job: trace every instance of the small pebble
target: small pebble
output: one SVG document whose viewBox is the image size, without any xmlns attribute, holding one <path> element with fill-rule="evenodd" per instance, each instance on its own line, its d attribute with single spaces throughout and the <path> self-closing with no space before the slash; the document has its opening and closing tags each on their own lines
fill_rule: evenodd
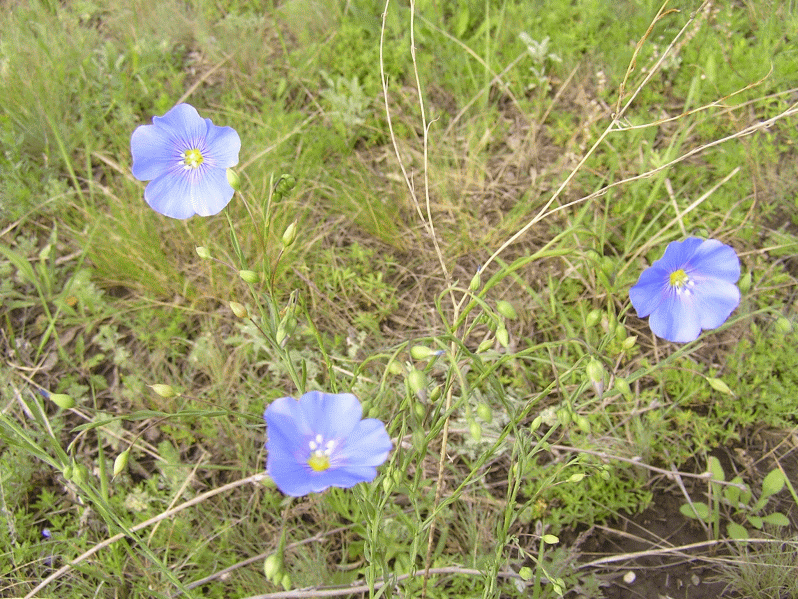
<svg viewBox="0 0 798 599">
<path fill-rule="evenodd" d="M 633 571 L 629 571 L 625 573 L 623 577 L 623 581 L 627 584 L 633 584 L 636 579 L 636 575 Z"/>
</svg>

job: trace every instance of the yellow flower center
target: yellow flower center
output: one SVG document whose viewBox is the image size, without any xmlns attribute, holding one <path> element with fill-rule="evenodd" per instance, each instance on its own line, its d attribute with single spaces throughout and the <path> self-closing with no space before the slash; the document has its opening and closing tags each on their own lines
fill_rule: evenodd
<svg viewBox="0 0 798 599">
<path fill-rule="evenodd" d="M 310 457 L 307 462 L 314 471 L 318 472 L 326 470 L 330 467 L 329 457 L 320 452 L 314 452 Z"/>
<path fill-rule="evenodd" d="M 335 440 L 330 440 L 325 443 L 321 434 L 317 434 L 314 439 L 309 442 L 309 446 L 311 453 L 307 461 L 308 465 L 316 472 L 325 471 L 331 467 L 330 456 L 335 446 Z"/>
<path fill-rule="evenodd" d="M 185 169 L 196 169 L 203 163 L 204 159 L 200 150 L 195 148 L 187 150 L 183 153 L 183 164 Z"/>
<path fill-rule="evenodd" d="M 689 282 L 689 278 L 683 268 L 670 273 L 669 280 L 671 286 L 676 288 L 678 292 L 683 289 L 687 284 Z"/>
</svg>

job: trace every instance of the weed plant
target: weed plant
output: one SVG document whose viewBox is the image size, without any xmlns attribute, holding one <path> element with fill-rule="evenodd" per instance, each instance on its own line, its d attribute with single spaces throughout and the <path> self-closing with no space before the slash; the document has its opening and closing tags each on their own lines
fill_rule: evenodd
<svg viewBox="0 0 798 599">
<path fill-rule="evenodd" d="M 796 256 L 798 233 L 795 12 L 791 3 L 763 0 L 729 3 L 580 0 L 576 2 L 501 0 L 386 2 L 139 0 L 135 2 L 18 0 L 0 8 L 0 346 L 6 366 L 0 377 L 0 597 L 308 597 L 312 596 L 529 597 L 602 597 L 606 564 L 579 568 L 583 538 L 621 514 L 633 516 L 678 482 L 683 501 L 712 505 L 702 492 L 733 498 L 714 453 L 748 447 L 761 429 L 787 440 L 796 430 Z M 294 499 L 283 496 L 265 474 L 263 409 L 276 399 L 313 390 L 357 395 L 366 417 L 383 420 L 395 447 L 373 482 Z M 180 102 L 190 102 L 215 122 L 235 127 L 244 143 L 238 168 L 243 188 L 220 216 L 176 221 L 152 212 L 130 170 L 130 133 Z M 628 290 L 670 242 L 693 236 L 718 239 L 735 249 L 742 263 L 741 304 L 724 325 L 682 346 L 656 338 L 630 306 Z M 758 467 L 726 468 L 735 484 L 760 489 L 767 472 L 786 471 L 786 490 L 762 505 L 787 518 L 785 541 L 751 528 L 749 545 L 738 539 L 733 560 L 710 556 L 733 588 L 752 597 L 791 588 L 783 575 L 795 529 L 794 456 L 779 443 Z M 720 544 L 731 540 L 718 525 L 709 537 Z"/>
</svg>

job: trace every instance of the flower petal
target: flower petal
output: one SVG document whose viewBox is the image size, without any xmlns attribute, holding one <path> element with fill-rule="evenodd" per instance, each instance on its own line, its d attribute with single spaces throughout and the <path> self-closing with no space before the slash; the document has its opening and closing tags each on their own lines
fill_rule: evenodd
<svg viewBox="0 0 798 599">
<path fill-rule="evenodd" d="M 740 304 L 740 292 L 735 284 L 721 279 L 710 279 L 696 284 L 694 293 L 696 309 L 699 315 L 701 328 L 706 330 L 717 328 L 727 320 L 733 310 Z"/>
<path fill-rule="evenodd" d="M 194 107 L 188 104 L 182 103 L 175 106 L 162 116 L 153 118 L 153 126 L 168 132 L 174 139 L 182 141 L 188 147 L 196 147 L 206 136 L 210 119 L 203 119 Z"/>
<path fill-rule="evenodd" d="M 393 446 L 391 441 L 382 422 L 376 419 L 366 419 L 359 422 L 348 438 L 346 445 L 336 457 L 341 459 L 348 464 L 354 464 L 366 466 L 377 466 L 383 463 L 386 459 Z"/>
<path fill-rule="evenodd" d="M 149 181 L 163 175 L 182 159 L 180 152 L 175 146 L 173 137 L 169 131 L 152 125 L 143 125 L 136 128 L 131 137 L 131 152 L 133 160 L 132 171 L 135 178 L 142 181 Z"/>
<path fill-rule="evenodd" d="M 229 184 L 224 170 L 216 168 L 201 168 L 194 171 L 187 171 L 179 167 L 175 167 L 149 183 L 145 189 L 144 197 L 148 204 L 158 213 L 177 219 L 185 219 L 197 214 L 201 216 L 210 216 L 218 213 L 228 204 L 234 193 L 233 189 Z"/>
<path fill-rule="evenodd" d="M 740 262 L 733 248 L 713 239 L 705 241 L 696 251 L 694 256 L 690 260 L 689 270 L 701 277 L 709 277 L 734 283 L 740 278 Z"/>
<path fill-rule="evenodd" d="M 207 127 L 207 134 L 205 139 L 206 149 L 204 156 L 210 165 L 220 168 L 226 169 L 235 166 L 239 161 L 239 154 L 241 146 L 241 141 L 237 132 L 232 127 L 221 127 L 213 125 L 210 119 L 206 119 Z"/>
<path fill-rule="evenodd" d="M 679 294 L 674 292 L 666 294 L 663 302 L 651 314 L 649 320 L 649 326 L 654 334 L 669 341 L 684 343 L 695 340 L 701 332 L 700 320 L 693 296 L 686 294 Z"/>
<path fill-rule="evenodd" d="M 642 273 L 636 285 L 631 288 L 629 292 L 631 302 L 636 311 L 639 318 L 644 318 L 650 314 L 665 300 L 665 296 L 670 289 L 668 272 L 655 263 Z"/>
<path fill-rule="evenodd" d="M 344 439 L 353 431 L 360 421 L 362 416 L 362 406 L 355 396 L 347 393 L 341 394 L 329 394 L 316 391 L 311 391 L 303 395 L 299 401 L 299 417 L 303 431 L 313 436 L 320 435 L 326 440 L 339 440 Z"/>
</svg>

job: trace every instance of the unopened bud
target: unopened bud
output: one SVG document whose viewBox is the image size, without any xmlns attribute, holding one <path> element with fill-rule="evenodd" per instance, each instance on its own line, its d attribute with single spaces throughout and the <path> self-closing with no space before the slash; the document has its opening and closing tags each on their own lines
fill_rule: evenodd
<svg viewBox="0 0 798 599">
<path fill-rule="evenodd" d="M 270 582 L 278 583 L 281 581 L 284 568 L 283 567 L 283 555 L 279 552 L 271 554 L 264 560 L 263 570 L 266 577 Z"/>
<path fill-rule="evenodd" d="M 496 337 L 499 342 L 503 347 L 507 348 L 509 344 L 509 334 L 506 328 L 502 325 L 497 328 L 496 333 Z"/>
<path fill-rule="evenodd" d="M 543 542 L 547 544 L 555 544 L 559 543 L 559 539 L 557 536 L 550 534 L 545 534 L 541 537 L 543 541 Z"/>
<path fill-rule="evenodd" d="M 230 186 L 236 191 L 240 191 L 240 176 L 234 171 L 230 168 L 227 168 L 226 173 L 227 180 Z"/>
<path fill-rule="evenodd" d="M 492 422 L 492 413 L 491 409 L 487 404 L 483 403 L 479 403 L 476 409 L 477 415 L 484 421 L 488 423 Z"/>
<path fill-rule="evenodd" d="M 634 336 L 629 336 L 623 340 L 622 344 L 622 348 L 626 351 L 630 350 L 636 345 L 637 335 L 632 335 Z"/>
<path fill-rule="evenodd" d="M 396 375 L 400 375 L 404 373 L 402 365 L 396 360 L 392 360 L 387 366 L 387 371 L 391 374 Z"/>
<path fill-rule="evenodd" d="M 481 342 L 476 351 L 476 353 L 481 353 L 486 351 L 492 347 L 494 343 L 494 339 L 488 338 Z"/>
<path fill-rule="evenodd" d="M 74 407 L 76 402 L 71 396 L 64 394 L 54 393 L 49 395 L 49 399 L 54 403 L 60 408 L 65 409 L 69 409 Z"/>
<path fill-rule="evenodd" d="M 594 309 L 587 314 L 586 319 L 586 325 L 588 328 L 592 328 L 600 322 L 602 314 L 602 311 L 598 309 Z"/>
<path fill-rule="evenodd" d="M 481 286 L 481 266 L 472 278 L 472 279 L 469 285 L 469 290 L 473 292 L 478 291 Z"/>
<path fill-rule="evenodd" d="M 614 386 L 623 396 L 627 397 L 631 395 L 631 389 L 629 383 L 624 378 L 616 377 L 614 382 Z"/>
<path fill-rule="evenodd" d="M 473 420 L 469 422 L 469 431 L 471 436 L 474 441 L 480 441 L 482 437 L 482 430 L 480 424 Z"/>
<path fill-rule="evenodd" d="M 427 377 L 423 372 L 417 369 L 412 369 L 407 376 L 408 383 L 412 391 L 416 394 L 418 394 L 425 390 L 427 385 Z"/>
<path fill-rule="evenodd" d="M 207 247 L 202 246 L 199 246 L 195 248 L 198 256 L 203 259 L 211 259 L 211 254 Z"/>
<path fill-rule="evenodd" d="M 788 334 L 793 331 L 793 326 L 789 319 L 782 316 L 777 319 L 774 324 L 776 331 L 781 334 Z"/>
<path fill-rule="evenodd" d="M 239 275 L 241 279 L 250 284 L 255 284 L 259 282 L 259 277 L 257 273 L 253 271 L 249 270 L 240 270 Z"/>
<path fill-rule="evenodd" d="M 127 467 L 129 459 L 130 451 L 130 447 L 117 456 L 114 462 L 113 469 L 113 475 L 114 479 L 117 476 Z"/>
<path fill-rule="evenodd" d="M 586 370 L 589 378 L 593 383 L 602 383 L 604 376 L 604 369 L 602 364 L 598 359 L 592 358 L 588 363 Z"/>
<path fill-rule="evenodd" d="M 75 484 L 80 485 L 84 484 L 88 478 L 88 470 L 85 465 L 80 464 L 76 464 L 74 467 L 71 479 Z"/>
<path fill-rule="evenodd" d="M 517 313 L 515 309 L 509 301 L 503 300 L 499 300 L 496 305 L 496 309 L 499 314 L 504 317 L 510 320 L 513 320 L 517 318 Z"/>
<path fill-rule="evenodd" d="M 530 430 L 533 432 L 537 430 L 541 425 L 543 421 L 542 417 L 539 415 L 534 418 L 530 426 Z"/>
<path fill-rule="evenodd" d="M 750 290 L 752 282 L 752 276 L 750 270 L 742 275 L 738 282 L 739 289 L 742 294 L 746 294 Z"/>
<path fill-rule="evenodd" d="M 591 433 L 591 427 L 590 423 L 587 418 L 579 414 L 573 416 L 574 422 L 581 431 L 587 434 Z"/>
<path fill-rule="evenodd" d="M 158 395 L 163 398 L 170 398 L 174 397 L 178 395 L 172 386 L 164 384 L 154 384 L 149 387 Z"/>
<path fill-rule="evenodd" d="M 237 302 L 231 301 L 229 303 L 229 307 L 236 317 L 243 319 L 248 318 L 249 314 L 245 306 Z"/>
<path fill-rule="evenodd" d="M 297 227 L 297 222 L 295 219 L 285 230 L 282 236 L 281 241 L 284 248 L 288 248 L 293 244 L 297 237 L 298 228 Z"/>
<path fill-rule="evenodd" d="M 570 483 L 576 483 L 580 482 L 585 478 L 585 474 L 581 472 L 579 473 L 575 473 L 571 475 L 568 479 L 569 484 Z"/>
<path fill-rule="evenodd" d="M 291 580 L 289 575 L 286 571 L 286 573 L 284 573 L 281 579 L 280 583 L 286 592 L 287 591 L 291 588 Z"/>
<path fill-rule="evenodd" d="M 411 348 L 410 353 L 414 360 L 426 360 L 431 358 L 442 354 L 442 351 L 438 350 L 434 350 L 426 346 L 416 345 Z"/>
</svg>

